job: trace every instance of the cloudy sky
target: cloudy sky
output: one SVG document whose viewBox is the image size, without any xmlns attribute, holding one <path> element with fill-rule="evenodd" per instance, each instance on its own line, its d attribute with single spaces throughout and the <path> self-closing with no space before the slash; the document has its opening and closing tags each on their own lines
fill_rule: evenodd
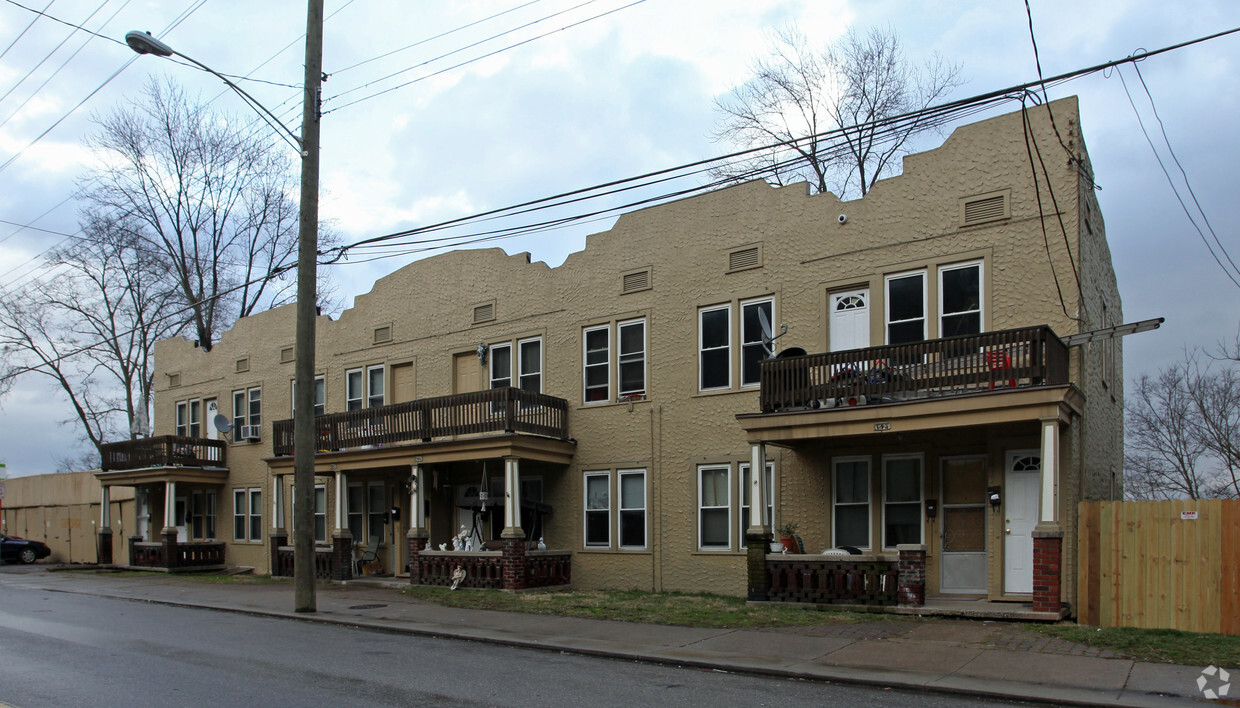
<svg viewBox="0 0 1240 708">
<path fill-rule="evenodd" d="M 875 0 L 481 0 L 327 0 L 321 210 L 346 243 L 719 155 L 727 150 L 709 139 L 715 120 L 713 100 L 744 80 L 775 28 L 794 22 L 815 41 L 828 43 L 850 27 L 891 26 L 914 60 L 936 53 L 961 65 L 966 82 L 952 98 L 981 94 L 1037 79 L 1023 0 L 928 3 Z M 245 88 L 293 126 L 298 120 L 302 68 L 305 3 L 238 0 L 53 0 L 0 0 L 0 120 L 0 288 L 12 289 L 43 276 L 38 255 L 78 229 L 73 187 L 92 162 L 81 140 L 93 130 L 92 118 L 132 99 L 151 76 L 170 76 L 223 111 L 248 116 L 247 108 L 214 78 L 154 56 L 137 58 L 121 40 L 128 29 L 149 30 L 176 49 L 224 73 L 253 77 Z M 1240 289 L 1221 271 L 1178 203 L 1145 137 L 1116 70 L 1056 86 L 1050 97 L 1078 94 L 1127 321 L 1165 316 L 1164 328 L 1126 340 L 1127 378 L 1168 365 L 1193 346 L 1211 348 L 1238 335 Z M 1240 201 L 1234 197 L 1240 140 L 1237 130 L 1240 35 L 1232 35 L 1145 60 L 1141 68 L 1153 105 L 1130 67 L 1122 70 L 1144 122 L 1183 192 L 1183 180 L 1163 142 L 1154 109 L 1201 206 L 1223 245 L 1240 257 Z M 1044 75 L 1050 76 L 1240 27 L 1240 2 L 1216 1 L 1100 0 L 1090 3 L 1032 0 L 1034 27 Z M 0 458 L 11 476 L 52 472 L 78 438 L 67 404 L 47 382 L 31 377 L 0 402 Z M 599 220 L 491 244 L 555 265 L 612 222 Z M 346 301 L 413 257 L 407 254 L 364 263 L 356 259 L 331 268 Z M 55 20 L 82 26 L 109 39 L 78 32 Z"/>
</svg>

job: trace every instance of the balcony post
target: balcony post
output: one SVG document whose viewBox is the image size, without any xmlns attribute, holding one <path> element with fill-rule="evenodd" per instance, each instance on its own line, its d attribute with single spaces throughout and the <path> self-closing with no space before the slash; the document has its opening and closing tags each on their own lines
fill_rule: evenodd
<svg viewBox="0 0 1240 708">
<path fill-rule="evenodd" d="M 428 532 L 426 528 L 424 499 L 426 494 L 425 479 L 421 465 L 415 463 L 411 467 L 409 482 L 410 505 L 409 526 L 406 535 L 410 580 L 411 584 L 420 584 L 423 571 L 421 552 L 428 547 Z"/>
<path fill-rule="evenodd" d="M 343 471 L 337 471 L 335 477 L 335 509 L 334 522 L 335 526 L 332 536 L 332 544 L 333 548 L 331 568 L 332 580 L 341 581 L 353 579 L 353 541 L 351 532 L 347 527 L 347 474 Z"/>
<path fill-rule="evenodd" d="M 113 545 L 110 509 L 110 487 L 106 485 L 102 487 L 100 522 L 98 533 L 97 562 L 101 564 L 111 564 L 113 560 Z"/>
<path fill-rule="evenodd" d="M 524 539 L 524 533 L 520 524 L 520 512 L 521 508 L 520 497 L 519 458 L 515 456 L 504 456 L 505 476 L 505 526 L 500 537 L 504 539 Z"/>
<path fill-rule="evenodd" d="M 1033 586 L 1033 607 L 1036 612 L 1058 612 L 1061 606 L 1062 554 L 1063 529 L 1059 521 L 1058 495 L 1061 443 L 1058 417 L 1042 419 L 1041 472 L 1041 493 L 1039 522 L 1033 532 L 1034 579 Z"/>
<path fill-rule="evenodd" d="M 767 492 L 765 484 L 765 445 L 761 442 L 751 442 L 750 481 L 750 522 L 748 528 L 744 530 L 747 554 L 747 596 L 750 601 L 762 601 L 767 599 L 770 586 L 770 577 L 766 562 L 766 557 L 772 536 L 766 520 Z"/>
</svg>

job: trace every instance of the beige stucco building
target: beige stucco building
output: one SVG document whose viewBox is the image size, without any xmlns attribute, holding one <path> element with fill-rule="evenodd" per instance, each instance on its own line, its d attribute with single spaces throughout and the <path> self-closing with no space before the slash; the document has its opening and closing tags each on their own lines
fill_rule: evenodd
<svg viewBox="0 0 1240 708">
<path fill-rule="evenodd" d="M 940 148 L 905 158 L 903 175 L 879 182 L 865 198 L 851 201 L 756 181 L 627 214 L 556 268 L 496 249 L 455 251 L 413 263 L 381 279 L 338 319 L 317 322 L 318 428 L 316 536 L 326 548 L 323 569 L 340 577 L 375 568 L 438 583 L 444 567 L 469 566 L 469 578 L 489 579 L 488 553 L 511 555 L 518 535 L 549 550 L 522 544 L 524 562 L 558 563 L 545 584 L 570 578 L 573 586 L 746 594 L 755 599 L 824 599 L 811 588 L 789 589 L 788 556 L 767 556 L 751 503 L 768 506 L 766 528 L 795 523 L 806 550 L 800 567 L 823 571 L 821 550 L 849 547 L 875 572 L 879 589 L 893 597 L 899 550 L 924 573 L 924 594 L 1038 601 L 1043 612 L 1073 601 L 1075 507 L 1080 499 L 1119 498 L 1122 451 L 1122 360 L 1118 338 L 1068 347 L 1061 338 L 1121 323 L 1121 305 L 1073 98 L 1030 109 L 1028 127 L 1018 112 L 959 127 Z M 152 547 L 162 524 L 186 541 L 219 541 L 219 562 L 284 572 L 291 515 L 294 310 L 288 306 L 239 320 L 208 353 L 179 338 L 156 346 L 156 435 L 181 437 L 118 444 L 99 476 L 105 485 L 135 487 L 139 514 L 149 514 Z M 461 527 L 498 550 L 452 554 L 452 538 Z M 345 560 L 378 537 L 377 563 L 362 567 Z M 749 468 L 765 461 L 766 486 L 751 484 Z M 232 434 L 218 433 L 210 422 L 218 413 L 230 421 Z M 1026 138 L 1044 158 L 1030 166 Z"/>
</svg>

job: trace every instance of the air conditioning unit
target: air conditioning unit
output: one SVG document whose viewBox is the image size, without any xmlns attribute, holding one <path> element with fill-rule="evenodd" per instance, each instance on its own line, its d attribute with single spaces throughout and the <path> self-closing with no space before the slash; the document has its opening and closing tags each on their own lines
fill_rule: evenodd
<svg viewBox="0 0 1240 708">
<path fill-rule="evenodd" d="M 244 425 L 240 427 L 239 437 L 246 441 L 259 441 L 261 438 L 261 426 L 257 425 Z"/>
</svg>

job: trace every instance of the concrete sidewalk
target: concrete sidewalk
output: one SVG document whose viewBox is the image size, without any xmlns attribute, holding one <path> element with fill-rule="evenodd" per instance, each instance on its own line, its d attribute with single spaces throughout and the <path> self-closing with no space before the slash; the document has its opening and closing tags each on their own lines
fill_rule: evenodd
<svg viewBox="0 0 1240 708">
<path fill-rule="evenodd" d="M 1045 638 L 1018 624 L 967 620 L 898 621 L 879 616 L 872 622 L 771 629 L 704 629 L 442 607 L 402 596 L 395 588 L 352 585 L 317 586 L 317 613 L 293 613 L 292 584 L 213 584 L 174 578 L 123 578 L 108 574 L 42 572 L 42 567 L 0 566 L 0 587 L 28 588 L 246 613 L 397 632 L 464 639 L 608 657 L 776 676 L 867 684 L 1066 704 L 1121 706 L 1201 705 L 1197 683 L 1202 667 L 1142 663 L 1084 646 Z"/>
</svg>

